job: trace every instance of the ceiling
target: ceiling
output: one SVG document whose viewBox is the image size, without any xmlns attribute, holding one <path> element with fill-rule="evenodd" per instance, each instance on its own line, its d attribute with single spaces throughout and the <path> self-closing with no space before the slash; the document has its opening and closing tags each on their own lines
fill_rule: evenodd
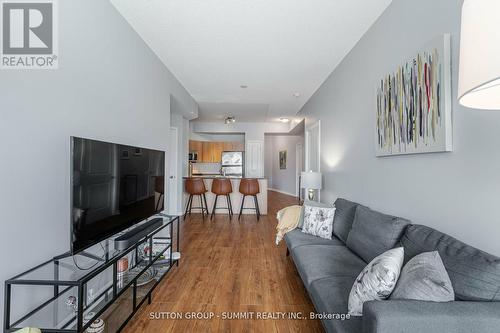
<svg viewBox="0 0 500 333">
<path fill-rule="evenodd" d="M 205 121 L 219 120 L 229 115 L 235 115 L 238 121 L 271 121 L 294 116 L 391 2 L 392 0 L 190 0 L 110 0 L 114 5 L 200 105 L 200 120 Z"/>
</svg>

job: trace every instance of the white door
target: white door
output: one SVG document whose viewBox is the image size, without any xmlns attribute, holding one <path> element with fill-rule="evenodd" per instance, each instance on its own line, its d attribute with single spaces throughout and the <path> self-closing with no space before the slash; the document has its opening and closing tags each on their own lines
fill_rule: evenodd
<svg viewBox="0 0 500 333">
<path fill-rule="evenodd" d="M 168 160 L 168 169 L 167 196 L 168 205 L 167 213 L 174 215 L 180 211 L 178 207 L 179 195 L 179 188 L 178 181 L 179 183 L 178 170 L 178 163 L 179 159 L 178 154 L 178 129 L 173 127 L 170 130 L 169 150 L 167 154 Z"/>
<path fill-rule="evenodd" d="M 302 194 L 299 196 L 300 190 L 301 192 L 300 185 L 300 181 L 299 181 L 301 174 L 302 171 L 304 171 L 304 155 L 303 150 L 304 150 L 302 142 L 296 145 L 296 196 L 298 197 L 303 198 Z"/>
<path fill-rule="evenodd" d="M 264 142 L 262 141 L 257 140 L 253 141 L 246 141 L 246 170 L 245 177 L 250 178 L 260 178 L 264 176 L 264 163 L 263 152 Z"/>
</svg>

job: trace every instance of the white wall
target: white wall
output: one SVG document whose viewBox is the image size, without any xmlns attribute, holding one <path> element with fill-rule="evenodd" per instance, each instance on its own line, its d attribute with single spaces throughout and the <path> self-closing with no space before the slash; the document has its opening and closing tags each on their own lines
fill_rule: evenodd
<svg viewBox="0 0 500 333">
<path fill-rule="evenodd" d="M 415 223 L 425 224 L 436 228 L 493 254 L 500 255 L 498 206 L 500 202 L 500 155 L 497 150 L 500 145 L 500 112 L 477 111 L 461 107 L 457 102 L 457 90 L 461 0 L 423 0 L 417 1 L 395 0 L 300 112 L 310 123 L 321 118 L 321 154 L 325 188 L 322 192 L 322 201 L 330 202 L 339 196 L 349 198 L 370 206 L 375 209 L 409 218 Z M 453 113 L 454 151 L 450 153 L 427 154 L 381 158 L 375 158 L 375 137 L 376 87 L 381 77 L 393 70 L 405 59 L 415 54 L 421 46 L 442 33 L 451 33 L 452 41 Z"/>
<path fill-rule="evenodd" d="M 208 133 L 212 134 L 216 133 L 220 134 L 225 133 L 245 133 L 245 140 L 257 140 L 264 141 L 264 133 L 288 133 L 290 129 L 290 125 L 285 123 L 271 123 L 266 122 L 262 123 L 242 122 L 238 122 L 231 124 L 224 124 L 224 122 L 208 122 L 192 121 L 192 131 L 195 133 Z"/>
<path fill-rule="evenodd" d="M 10 277 L 70 249 L 70 136 L 78 136 L 166 150 L 168 143 L 170 120 L 170 93 L 185 105 L 195 109 L 197 105 L 188 93 L 131 28 L 108 1 L 96 0 L 59 1 L 59 30 L 60 69 L 53 71 L 1 71 L 0 76 L 0 197 L 0 253 L 4 253 L 4 260 L 0 266 L 1 296 L 3 300 L 3 281 Z M 0 311 L 3 314 L 3 302 L 1 302 Z"/>
<path fill-rule="evenodd" d="M 296 181 L 297 177 L 296 158 L 296 146 L 300 143 L 304 144 L 304 136 L 285 136 L 267 135 L 265 139 L 265 177 L 271 180 L 269 187 L 278 191 L 291 195 L 296 196 Z M 280 169 L 279 160 L 279 151 L 287 151 L 287 169 Z"/>
<path fill-rule="evenodd" d="M 244 143 L 245 141 L 245 134 L 215 134 L 195 133 L 191 132 L 190 136 L 190 140 L 200 141 L 215 142 L 237 142 Z"/>
</svg>

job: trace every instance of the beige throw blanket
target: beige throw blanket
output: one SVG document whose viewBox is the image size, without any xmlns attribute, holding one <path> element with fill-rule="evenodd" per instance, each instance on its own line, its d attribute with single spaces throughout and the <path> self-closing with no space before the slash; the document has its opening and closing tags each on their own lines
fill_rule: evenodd
<svg viewBox="0 0 500 333">
<path fill-rule="evenodd" d="M 284 235 L 288 232 L 294 230 L 297 226 L 300 218 L 301 206 L 294 205 L 294 206 L 287 207 L 277 212 L 277 217 L 278 221 L 276 239 L 276 246 L 282 240 Z"/>
</svg>

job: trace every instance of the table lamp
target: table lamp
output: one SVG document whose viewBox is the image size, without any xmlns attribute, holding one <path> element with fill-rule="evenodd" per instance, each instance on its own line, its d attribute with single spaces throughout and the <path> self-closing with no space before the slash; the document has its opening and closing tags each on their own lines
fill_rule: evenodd
<svg viewBox="0 0 500 333">
<path fill-rule="evenodd" d="M 462 11 L 459 78 L 459 104 L 471 108 L 491 110 L 500 110 L 500 0 L 464 0 Z"/>
<path fill-rule="evenodd" d="M 308 171 L 310 172 L 301 172 L 301 188 L 307 189 L 308 193 L 308 199 L 311 201 L 315 200 L 314 199 L 314 191 L 322 189 L 322 174 L 319 172 Z"/>
</svg>

